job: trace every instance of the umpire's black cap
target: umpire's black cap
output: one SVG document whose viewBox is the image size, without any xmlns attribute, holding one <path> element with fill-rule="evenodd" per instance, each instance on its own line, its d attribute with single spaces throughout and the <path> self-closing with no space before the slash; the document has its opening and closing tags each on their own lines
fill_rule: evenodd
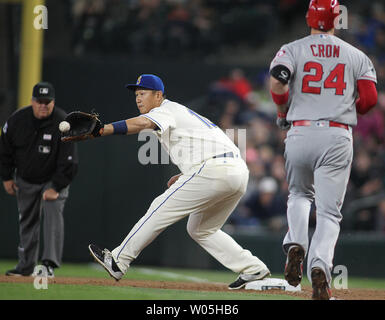
<svg viewBox="0 0 385 320">
<path fill-rule="evenodd" d="M 43 99 L 41 98 L 53 100 L 55 99 L 55 90 L 52 84 L 48 82 L 38 82 L 33 88 L 33 90 L 32 97 L 36 99 Z"/>
</svg>

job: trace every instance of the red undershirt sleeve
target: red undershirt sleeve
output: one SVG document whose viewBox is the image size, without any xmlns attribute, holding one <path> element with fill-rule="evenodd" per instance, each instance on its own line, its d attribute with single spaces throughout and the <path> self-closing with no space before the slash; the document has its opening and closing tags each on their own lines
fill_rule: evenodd
<svg viewBox="0 0 385 320">
<path fill-rule="evenodd" d="M 359 94 L 359 98 L 356 101 L 356 109 L 359 114 L 365 114 L 373 108 L 377 103 L 377 91 L 375 82 L 368 80 L 358 80 L 357 83 L 357 89 Z"/>
</svg>

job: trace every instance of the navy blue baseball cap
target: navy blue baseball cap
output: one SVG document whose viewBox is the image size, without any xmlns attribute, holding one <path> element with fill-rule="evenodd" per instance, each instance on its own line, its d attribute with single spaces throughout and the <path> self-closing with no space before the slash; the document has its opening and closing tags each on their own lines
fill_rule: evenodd
<svg viewBox="0 0 385 320">
<path fill-rule="evenodd" d="M 36 99 L 45 99 L 54 100 L 55 98 L 55 90 L 52 84 L 48 82 L 38 82 L 33 88 L 32 97 Z"/>
<path fill-rule="evenodd" d="M 142 75 L 138 77 L 136 84 L 127 84 L 126 87 L 127 88 L 131 90 L 135 90 L 137 88 L 144 88 L 158 91 L 162 91 L 163 94 L 164 92 L 164 85 L 162 81 L 158 76 L 151 74 L 142 74 Z"/>
</svg>

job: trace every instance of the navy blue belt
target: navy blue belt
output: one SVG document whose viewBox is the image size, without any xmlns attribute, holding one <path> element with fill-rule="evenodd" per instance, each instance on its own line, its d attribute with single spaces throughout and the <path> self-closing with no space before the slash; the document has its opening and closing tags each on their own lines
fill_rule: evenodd
<svg viewBox="0 0 385 320">
<path fill-rule="evenodd" d="M 234 153 L 232 152 L 228 152 L 226 153 L 214 156 L 213 158 L 220 158 L 225 157 L 234 158 Z"/>
</svg>

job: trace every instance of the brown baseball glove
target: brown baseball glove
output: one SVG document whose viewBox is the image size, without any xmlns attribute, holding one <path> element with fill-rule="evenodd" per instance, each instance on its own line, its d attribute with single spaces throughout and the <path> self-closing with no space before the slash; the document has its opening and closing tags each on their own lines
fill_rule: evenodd
<svg viewBox="0 0 385 320">
<path fill-rule="evenodd" d="M 101 136 L 104 127 L 103 123 L 99 120 L 99 115 L 95 113 L 87 113 L 79 111 L 75 111 L 68 114 L 64 121 L 67 121 L 70 125 L 70 129 L 66 132 L 62 132 L 61 140 L 64 142 L 71 141 L 79 141 L 83 140 L 92 139 L 96 137 Z"/>
</svg>

